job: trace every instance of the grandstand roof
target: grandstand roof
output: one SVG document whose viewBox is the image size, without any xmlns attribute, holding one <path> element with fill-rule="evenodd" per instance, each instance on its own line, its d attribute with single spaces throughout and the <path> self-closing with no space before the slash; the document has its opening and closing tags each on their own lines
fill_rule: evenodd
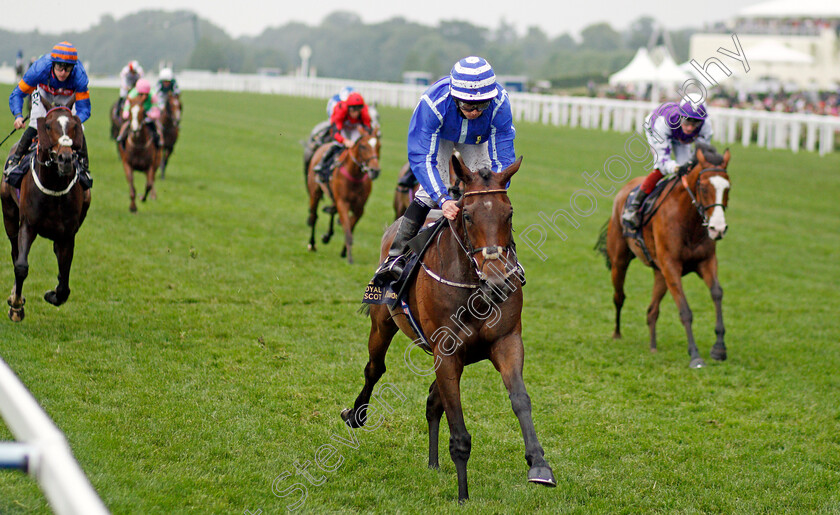
<svg viewBox="0 0 840 515">
<path fill-rule="evenodd" d="M 749 6 L 741 9 L 736 16 L 743 18 L 816 18 L 829 19 L 840 18 L 840 3 L 836 0 L 771 0 Z"/>
</svg>

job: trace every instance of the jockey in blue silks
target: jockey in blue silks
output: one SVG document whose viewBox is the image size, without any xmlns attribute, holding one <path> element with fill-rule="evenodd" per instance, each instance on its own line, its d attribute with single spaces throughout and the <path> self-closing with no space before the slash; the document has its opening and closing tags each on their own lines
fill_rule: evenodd
<svg viewBox="0 0 840 515">
<path fill-rule="evenodd" d="M 695 142 L 710 144 L 713 131 L 707 116 L 706 107 L 701 103 L 695 105 L 686 98 L 678 104 L 671 102 L 661 105 L 649 115 L 645 122 L 646 135 L 655 160 L 654 167 L 642 183 L 636 195 L 630 199 L 621 217 L 630 230 L 637 230 L 640 223 L 640 208 L 643 202 L 662 178 L 685 173 L 689 162 L 693 156 L 691 145 Z"/>
<path fill-rule="evenodd" d="M 425 91 L 410 120 L 408 135 L 408 158 L 411 170 L 421 186 L 400 221 L 387 258 L 377 271 L 377 275 L 389 275 L 396 279 L 402 272 L 405 263 L 400 258 L 407 248 L 409 240 L 417 234 L 431 208 L 439 206 L 447 219 L 454 220 L 460 210 L 449 194 L 450 183 L 449 168 L 451 156 L 457 149 L 469 170 L 488 168 L 497 174 L 515 162 L 514 140 L 515 132 L 508 93 L 497 82 L 492 66 L 482 57 L 471 56 L 460 60 L 453 67 L 449 75 L 437 81 Z"/>
<path fill-rule="evenodd" d="M 83 124 L 91 116 L 91 104 L 88 89 L 88 77 L 73 45 L 65 40 L 52 47 L 51 53 L 41 57 L 31 65 L 10 95 L 9 106 L 14 118 L 14 129 L 22 129 L 25 124 L 22 113 L 25 96 L 31 95 L 31 108 L 29 125 L 22 135 L 15 152 L 7 163 L 6 170 L 9 171 L 17 165 L 28 150 L 37 132 L 37 120 L 47 115 L 42 99 L 55 106 L 67 106 L 72 104 L 73 112 Z M 83 147 L 77 150 L 78 163 L 81 168 L 80 181 L 86 189 L 90 187 L 91 182 L 87 168 L 88 161 L 86 141 L 83 136 Z"/>
</svg>

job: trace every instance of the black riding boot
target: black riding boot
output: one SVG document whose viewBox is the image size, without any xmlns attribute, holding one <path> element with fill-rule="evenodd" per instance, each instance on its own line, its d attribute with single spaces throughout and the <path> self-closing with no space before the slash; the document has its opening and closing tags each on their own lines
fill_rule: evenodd
<svg viewBox="0 0 840 515">
<path fill-rule="evenodd" d="M 82 147 L 77 153 L 77 172 L 79 177 L 79 181 L 85 191 L 91 189 L 93 181 L 89 169 L 89 162 L 86 139 L 84 137 Z"/>
<path fill-rule="evenodd" d="M 37 134 L 37 130 L 29 125 L 25 130 L 20 139 L 13 155 L 9 159 L 6 164 L 5 171 L 6 174 L 19 164 L 23 156 L 26 154 L 30 147 L 34 138 Z"/>
<path fill-rule="evenodd" d="M 423 224 L 431 208 L 422 203 L 415 200 L 410 204 L 405 213 L 400 219 L 400 223 L 395 236 L 393 240 L 386 259 L 376 272 L 376 276 L 383 277 L 387 277 L 393 280 L 397 280 L 402 274 L 406 262 L 402 258 L 408 249 L 408 244 L 411 239 L 416 236 Z"/>
<path fill-rule="evenodd" d="M 638 231 L 641 221 L 641 207 L 648 194 L 640 189 L 631 195 L 635 195 L 628 202 L 622 215 L 622 219 L 624 223 L 631 231 Z"/>
<path fill-rule="evenodd" d="M 344 146 L 335 142 L 327 151 L 319 163 L 315 166 L 314 170 L 316 174 L 316 181 L 320 183 L 325 184 L 329 182 L 330 172 L 332 167 L 333 161 L 337 154 L 343 150 Z"/>
</svg>

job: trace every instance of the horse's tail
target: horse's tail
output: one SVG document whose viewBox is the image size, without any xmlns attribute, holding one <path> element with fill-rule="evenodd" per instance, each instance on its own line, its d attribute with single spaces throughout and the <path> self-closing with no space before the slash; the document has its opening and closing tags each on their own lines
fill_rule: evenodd
<svg viewBox="0 0 840 515">
<path fill-rule="evenodd" d="M 606 265 L 608 269 L 611 269 L 611 264 L 609 256 L 607 250 L 607 238 L 609 222 L 609 218 L 603 225 L 600 229 L 598 239 L 593 249 L 601 253 L 604 257 L 606 261 Z"/>
</svg>

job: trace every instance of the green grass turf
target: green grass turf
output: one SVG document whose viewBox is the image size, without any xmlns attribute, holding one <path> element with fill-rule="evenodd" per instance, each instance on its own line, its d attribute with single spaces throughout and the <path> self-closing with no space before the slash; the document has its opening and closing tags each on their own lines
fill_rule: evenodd
<svg viewBox="0 0 840 515">
<path fill-rule="evenodd" d="M 473 442 L 469 471 L 471 501 L 460 507 L 445 422 L 441 434 L 441 471 L 426 469 L 425 395 L 431 378 L 416 376 L 402 360 L 408 338 L 395 338 L 384 379 L 405 396 L 373 431 L 357 431 L 357 449 L 338 444 L 330 473 L 308 466 L 317 486 L 295 474 L 295 463 L 314 462 L 317 449 L 347 434 L 338 416 L 362 387 L 369 321 L 356 313 L 366 283 L 375 267 L 381 230 L 394 218 L 391 203 L 397 173 L 404 160 L 409 111 L 380 107 L 383 128 L 382 171 L 355 235 L 354 266 L 338 258 L 342 237 L 309 253 L 300 142 L 323 116 L 323 101 L 253 94 L 185 91 L 183 128 L 165 180 L 157 182 L 158 199 L 129 214 L 127 184 L 108 131 L 107 111 L 117 92 L 93 90 L 94 117 L 86 124 L 94 182 L 92 209 L 78 237 L 68 304 L 56 309 L 40 297 L 55 285 L 56 265 L 48 240 L 36 240 L 31 256 L 25 321 L 0 321 L 0 352 L 69 439 L 73 452 L 107 506 L 115 513 L 280 513 L 298 499 L 298 490 L 283 498 L 274 495 L 301 481 L 308 486 L 302 512 L 593 513 L 760 513 L 840 511 L 840 433 L 839 378 L 840 153 L 827 156 L 732 146 L 729 234 L 718 245 L 729 361 L 690 371 L 684 333 L 670 295 L 664 299 L 658 328 L 659 354 L 650 355 L 645 317 L 653 275 L 636 262 L 630 267 L 621 341 L 613 341 L 612 287 L 602 257 L 591 250 L 612 201 L 599 195 L 592 215 L 578 217 L 579 228 L 566 227 L 566 241 L 549 232 L 543 261 L 520 240 L 519 253 L 528 273 L 522 331 L 526 347 L 525 379 L 532 399 L 536 429 L 559 483 L 555 490 L 527 484 L 523 440 L 498 373 L 487 361 L 467 368 L 462 383 L 466 422 Z M 581 173 L 601 170 L 609 156 L 622 154 L 629 135 L 518 123 L 516 149 L 526 158 L 510 189 L 518 233 L 569 203 L 586 184 Z M 7 470 L 0 475 L 0 513 L 45 513 L 50 509 L 33 479 Z M 705 285 L 694 274 L 684 280 L 700 351 L 706 358 L 714 339 L 714 309 Z M 0 284 L 12 287 L 13 273 L 6 245 L 0 265 Z M 325 215 L 320 215 L 317 237 L 324 233 Z M 12 438 L 0 423 L 0 438 Z"/>
</svg>

